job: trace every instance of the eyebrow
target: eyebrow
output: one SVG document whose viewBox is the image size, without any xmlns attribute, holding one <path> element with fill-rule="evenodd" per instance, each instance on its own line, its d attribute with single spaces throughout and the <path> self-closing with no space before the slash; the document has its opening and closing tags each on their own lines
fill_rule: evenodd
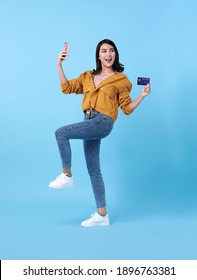
<svg viewBox="0 0 197 280">
<path fill-rule="evenodd" d="M 101 51 L 104 50 L 108 50 L 106 48 L 102 48 Z M 112 48 L 108 49 L 110 50 L 114 50 L 113 46 Z"/>
</svg>

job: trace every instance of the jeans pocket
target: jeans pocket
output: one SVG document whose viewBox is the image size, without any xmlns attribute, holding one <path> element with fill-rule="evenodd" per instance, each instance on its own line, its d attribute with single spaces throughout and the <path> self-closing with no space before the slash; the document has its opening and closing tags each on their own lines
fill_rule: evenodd
<svg viewBox="0 0 197 280">
<path fill-rule="evenodd" d="M 105 137 L 109 135 L 112 130 L 114 122 L 113 121 L 110 117 L 104 115 L 103 117 L 102 115 L 102 123 L 105 136 Z"/>
</svg>

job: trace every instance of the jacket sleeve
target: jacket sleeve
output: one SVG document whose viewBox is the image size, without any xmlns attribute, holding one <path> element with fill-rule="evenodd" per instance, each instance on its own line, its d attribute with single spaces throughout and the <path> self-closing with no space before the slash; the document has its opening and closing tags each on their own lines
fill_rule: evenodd
<svg viewBox="0 0 197 280">
<path fill-rule="evenodd" d="M 65 83 L 61 85 L 61 89 L 64 94 L 68 94 L 72 93 L 81 94 L 83 93 L 83 74 L 81 74 L 78 78 L 69 80 Z"/>
<path fill-rule="evenodd" d="M 132 102 L 132 98 L 130 96 L 130 92 L 132 88 L 132 86 L 131 82 L 127 79 L 126 80 L 122 87 L 120 88 L 119 93 L 119 105 L 124 114 L 128 115 L 132 113 L 133 111 L 130 107 L 130 103 Z"/>
</svg>

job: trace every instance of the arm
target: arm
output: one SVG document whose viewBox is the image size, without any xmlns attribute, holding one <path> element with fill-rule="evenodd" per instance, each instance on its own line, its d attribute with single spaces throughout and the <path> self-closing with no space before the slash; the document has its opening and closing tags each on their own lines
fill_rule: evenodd
<svg viewBox="0 0 197 280">
<path fill-rule="evenodd" d="M 67 59 L 69 46 L 69 44 L 68 42 L 64 44 L 64 49 L 59 53 L 57 63 L 58 74 L 60 82 L 61 89 L 64 94 L 75 93 L 83 93 L 82 75 L 79 77 L 75 79 L 69 80 L 67 79 L 64 73 L 62 65 L 63 61 Z"/>
<path fill-rule="evenodd" d="M 68 81 L 65 75 L 63 70 L 62 63 L 65 59 L 66 61 L 66 59 L 68 55 L 69 44 L 67 43 L 65 43 L 64 48 L 60 53 L 58 57 L 57 65 L 58 73 L 59 78 L 60 82 L 61 85 L 66 83 Z"/>
<path fill-rule="evenodd" d="M 142 90 L 140 93 L 140 94 L 135 100 L 130 103 L 130 108 L 132 111 L 136 109 L 137 107 L 141 102 L 144 98 L 146 96 L 151 93 L 151 85 L 149 84 L 147 84 Z"/>
</svg>

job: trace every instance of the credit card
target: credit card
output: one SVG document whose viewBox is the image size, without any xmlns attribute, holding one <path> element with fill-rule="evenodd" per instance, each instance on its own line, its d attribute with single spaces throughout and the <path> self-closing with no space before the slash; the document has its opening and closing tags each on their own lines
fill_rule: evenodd
<svg viewBox="0 0 197 280">
<path fill-rule="evenodd" d="M 137 80 L 137 84 L 140 85 L 146 85 L 150 83 L 150 78 L 140 77 L 138 77 Z"/>
</svg>

